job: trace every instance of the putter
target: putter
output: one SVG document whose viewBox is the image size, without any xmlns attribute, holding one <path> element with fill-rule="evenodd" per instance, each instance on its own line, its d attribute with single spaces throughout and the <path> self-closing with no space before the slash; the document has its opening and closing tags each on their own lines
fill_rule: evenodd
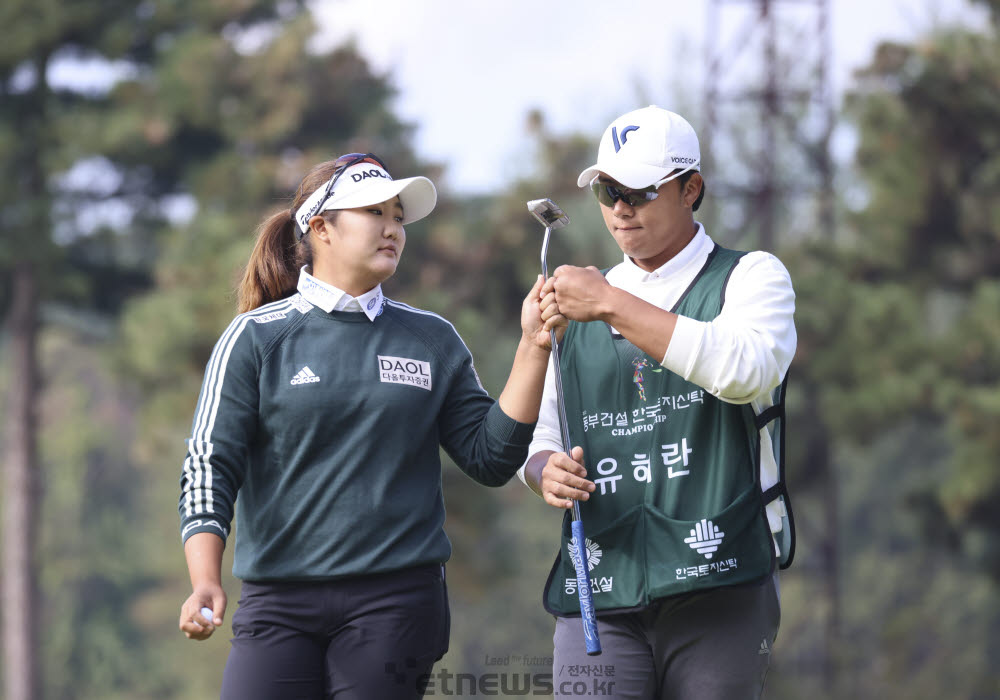
<svg viewBox="0 0 1000 700">
<path fill-rule="evenodd" d="M 586 541 L 578 502 L 573 500 L 571 529 L 573 542 L 580 554 L 574 562 L 577 579 L 577 589 L 587 653 L 589 655 L 600 655 L 601 649 L 590 582 Z M 548 198 L 526 202 L 529 212 L 546 228 L 541 251 L 541 266 L 543 278 L 548 279 L 547 264 L 547 253 L 552 230 L 566 226 L 569 222 L 569 218 L 558 205 Z M 562 384 L 559 345 L 556 338 L 556 332 L 553 328 L 550 332 L 560 428 L 563 449 L 568 455 L 571 448 Z"/>
</svg>

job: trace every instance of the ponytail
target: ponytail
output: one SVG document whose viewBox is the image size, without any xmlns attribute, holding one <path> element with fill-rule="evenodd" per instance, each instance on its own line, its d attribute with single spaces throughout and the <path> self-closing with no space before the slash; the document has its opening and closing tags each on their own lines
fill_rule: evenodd
<svg viewBox="0 0 1000 700">
<path fill-rule="evenodd" d="M 304 265 L 312 265 L 312 250 L 308 233 L 300 238 L 298 228 L 294 220 L 294 213 L 317 188 L 326 184 L 338 168 L 338 161 L 327 161 L 316 166 L 307 174 L 299 186 L 293 199 L 291 208 L 280 211 L 266 219 L 258 228 L 256 242 L 237 290 L 239 314 L 251 311 L 264 305 L 295 294 L 300 270 Z M 328 212 L 322 215 L 330 221 L 335 212 Z"/>
<path fill-rule="evenodd" d="M 298 239 L 295 223 L 291 211 L 286 209 L 267 218 L 258 229 L 256 242 L 238 289 L 238 313 L 244 313 L 291 295 L 295 292 L 301 266 L 311 263 L 312 256 L 308 238 Z"/>
</svg>

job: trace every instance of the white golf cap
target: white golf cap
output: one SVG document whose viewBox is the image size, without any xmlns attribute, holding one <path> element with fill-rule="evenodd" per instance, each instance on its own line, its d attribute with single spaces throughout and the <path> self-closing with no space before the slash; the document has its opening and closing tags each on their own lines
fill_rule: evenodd
<svg viewBox="0 0 1000 700">
<path fill-rule="evenodd" d="M 578 187 L 586 187 L 598 174 L 603 173 L 628 188 L 641 189 L 663 179 L 676 170 L 700 170 L 700 149 L 697 136 L 692 126 L 680 115 L 653 105 L 624 114 L 614 120 L 604 133 L 599 146 L 597 163 L 583 171 L 578 178 Z"/>
<path fill-rule="evenodd" d="M 323 199 L 329 182 L 320 187 L 308 197 L 295 214 L 296 223 L 303 233 L 307 232 L 310 219 L 324 211 L 361 207 L 385 202 L 398 195 L 403 209 L 403 224 L 408 224 L 427 216 L 436 206 L 436 189 L 429 179 L 421 176 L 394 180 L 384 168 L 369 158 L 348 168 L 340 173 L 329 196 Z"/>
</svg>

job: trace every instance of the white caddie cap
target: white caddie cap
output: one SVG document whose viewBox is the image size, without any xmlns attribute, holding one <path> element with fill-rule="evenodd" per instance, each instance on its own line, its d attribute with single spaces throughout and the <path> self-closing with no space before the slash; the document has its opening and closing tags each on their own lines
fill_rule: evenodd
<svg viewBox="0 0 1000 700">
<path fill-rule="evenodd" d="M 327 198 L 323 200 L 329 181 L 313 192 L 296 212 L 295 217 L 299 229 L 304 233 L 308 230 L 310 219 L 324 211 L 361 207 L 385 202 L 398 195 L 403 208 L 403 224 L 408 224 L 427 216 L 435 207 L 437 198 L 435 186 L 428 178 L 422 176 L 393 180 L 387 171 L 372 159 L 368 159 L 349 167 L 340 174 Z"/>
<path fill-rule="evenodd" d="M 578 187 L 586 187 L 601 172 L 630 189 L 641 189 L 663 179 L 676 170 L 700 170 L 700 149 L 697 136 L 692 126 L 680 115 L 657 106 L 652 105 L 625 114 L 614 120 L 604 133 L 599 146 L 597 163 L 583 171 L 578 178 Z"/>
</svg>

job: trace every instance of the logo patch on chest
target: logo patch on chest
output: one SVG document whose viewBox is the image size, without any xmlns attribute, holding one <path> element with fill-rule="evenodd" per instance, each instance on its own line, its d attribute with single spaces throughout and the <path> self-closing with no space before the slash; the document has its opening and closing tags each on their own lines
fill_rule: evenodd
<svg viewBox="0 0 1000 700">
<path fill-rule="evenodd" d="M 432 387 L 431 368 L 428 362 L 406 358 L 378 355 L 378 369 L 381 382 L 404 384 L 421 388 L 430 391 Z"/>
<path fill-rule="evenodd" d="M 291 385 L 298 385 L 316 383 L 321 381 L 320 377 L 313 373 L 308 366 L 304 366 L 292 379 L 290 382 Z"/>
</svg>

